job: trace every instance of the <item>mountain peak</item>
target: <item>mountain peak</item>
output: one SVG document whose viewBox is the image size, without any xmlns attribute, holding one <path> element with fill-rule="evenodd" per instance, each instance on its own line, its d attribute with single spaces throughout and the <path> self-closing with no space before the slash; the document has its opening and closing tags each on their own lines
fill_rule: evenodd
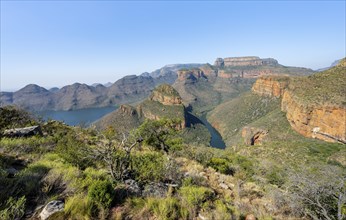
<svg viewBox="0 0 346 220">
<path fill-rule="evenodd" d="M 148 100 L 157 101 L 165 105 L 178 105 L 182 104 L 182 100 L 178 92 L 171 86 L 167 84 L 163 84 L 154 89 Z"/>
</svg>

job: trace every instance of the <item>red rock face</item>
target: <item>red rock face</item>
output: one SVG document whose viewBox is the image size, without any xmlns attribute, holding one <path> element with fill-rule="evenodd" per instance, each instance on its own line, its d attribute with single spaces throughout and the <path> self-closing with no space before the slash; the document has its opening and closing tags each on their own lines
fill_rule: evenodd
<svg viewBox="0 0 346 220">
<path fill-rule="evenodd" d="M 257 80 L 253 86 L 252 89 L 253 92 L 261 96 L 276 97 L 281 97 L 287 87 L 289 82 L 289 78 L 287 77 L 265 76 L 267 77 L 262 77 Z"/>
<path fill-rule="evenodd" d="M 318 106 L 305 106 L 299 103 L 294 97 L 290 91 L 285 91 L 284 95 L 283 95 L 281 107 L 282 111 L 286 112 L 286 116 L 293 129 L 299 133 L 305 136 L 319 139 L 330 142 L 346 142 L 346 108 L 333 106 L 324 105 Z"/>
<path fill-rule="evenodd" d="M 198 69 L 194 69 L 190 70 L 181 70 L 177 72 L 178 76 L 178 80 L 181 81 L 191 80 L 195 80 L 201 77 L 205 76 L 202 70 Z"/>
<path fill-rule="evenodd" d="M 294 93 L 288 89 L 289 81 L 289 77 L 268 76 L 259 78 L 252 87 L 252 91 L 260 96 L 277 97 L 282 97 L 281 110 L 285 112 L 287 119 L 294 130 L 306 137 L 315 138 L 330 142 L 346 142 L 346 107 L 337 106 L 300 103 L 298 98 L 294 98 Z"/>
<path fill-rule="evenodd" d="M 231 73 L 229 73 L 223 70 L 219 70 L 218 73 L 218 77 L 223 78 L 224 78 L 228 79 L 233 77 L 233 74 Z M 237 76 L 236 74 L 235 76 Z"/>
</svg>

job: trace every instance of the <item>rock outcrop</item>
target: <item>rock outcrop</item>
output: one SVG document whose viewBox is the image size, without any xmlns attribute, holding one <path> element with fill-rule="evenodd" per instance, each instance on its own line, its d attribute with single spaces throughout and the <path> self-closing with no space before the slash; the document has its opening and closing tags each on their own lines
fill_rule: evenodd
<svg viewBox="0 0 346 220">
<path fill-rule="evenodd" d="M 247 145 L 261 145 L 264 138 L 268 133 L 268 130 L 260 129 L 261 128 L 248 127 L 244 127 L 241 133 L 244 140 L 244 143 Z"/>
<path fill-rule="evenodd" d="M 339 142 L 346 143 L 346 107 L 341 107 L 329 105 L 307 105 L 299 102 L 299 99 L 294 97 L 293 92 L 289 91 L 285 91 L 284 95 L 283 95 L 281 107 L 282 111 L 286 112 L 286 116 L 293 129 L 299 133 L 307 137 L 315 138 L 330 142 Z"/>
<path fill-rule="evenodd" d="M 232 57 L 221 59 L 223 58 L 217 58 L 214 64 L 215 66 L 222 67 L 241 66 L 252 66 L 271 65 L 278 65 L 278 61 L 272 58 L 262 59 L 256 56 L 250 56 L 246 57 Z"/>
<path fill-rule="evenodd" d="M 346 105 L 345 94 L 346 82 L 345 73 L 346 59 L 343 59 L 338 65 L 324 72 L 319 73 L 309 77 L 294 78 L 273 76 L 262 77 L 258 79 L 252 88 L 253 92 L 262 96 L 277 97 L 282 97 L 281 110 L 286 113 L 287 119 L 294 130 L 306 137 L 315 138 L 330 142 L 337 142 L 346 143 Z"/>
<path fill-rule="evenodd" d="M 283 94 L 288 85 L 289 81 L 289 77 L 281 76 L 264 76 L 260 78 L 253 84 L 252 91 L 257 94 L 262 96 L 275 97 L 281 97 Z"/>
<path fill-rule="evenodd" d="M 116 111 L 112 112 L 105 116 L 95 123 L 96 127 L 100 129 L 105 129 L 110 126 L 112 126 L 118 130 L 123 131 L 128 131 L 138 126 L 146 119 L 154 120 L 158 120 L 163 118 L 174 119 L 178 119 L 181 121 L 177 125 L 177 129 L 181 129 L 185 128 L 186 124 L 185 113 L 185 108 L 183 104 L 182 105 L 182 100 L 178 92 L 171 86 L 167 84 L 163 84 L 154 89 L 148 99 L 145 100 L 135 107 L 128 105 L 121 105 Z"/>
<path fill-rule="evenodd" d="M 64 209 L 64 202 L 59 200 L 54 200 L 50 202 L 44 207 L 44 208 L 40 214 L 40 216 L 41 220 L 45 220 L 49 218 L 52 215 L 57 212 L 65 210 Z"/>
<path fill-rule="evenodd" d="M 153 101 L 157 101 L 163 104 L 164 105 L 180 105 L 182 104 L 182 100 L 178 93 L 174 88 L 167 84 L 163 84 L 156 88 L 152 93 L 149 98 L 149 100 Z"/>
<path fill-rule="evenodd" d="M 196 82 L 199 78 L 204 77 L 205 79 L 205 76 L 202 70 L 198 69 L 182 69 L 184 70 L 179 70 L 177 74 L 178 74 L 178 81 L 185 81 L 187 83 L 192 83 Z"/>
<path fill-rule="evenodd" d="M 20 128 L 8 129 L 3 132 L 3 134 L 4 136 L 9 137 L 27 137 L 37 135 L 42 135 L 42 132 L 40 126 L 32 126 L 28 127 Z"/>
</svg>

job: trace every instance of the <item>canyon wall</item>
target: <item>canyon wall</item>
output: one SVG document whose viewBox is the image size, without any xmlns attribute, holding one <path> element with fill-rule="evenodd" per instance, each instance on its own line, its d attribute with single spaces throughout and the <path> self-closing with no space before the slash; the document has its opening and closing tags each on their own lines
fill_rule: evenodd
<svg viewBox="0 0 346 220">
<path fill-rule="evenodd" d="M 346 108 L 341 106 L 323 105 L 305 105 L 299 102 L 299 99 L 295 98 L 291 91 L 285 91 L 282 98 L 281 108 L 286 114 L 287 119 L 294 130 L 303 135 L 307 137 L 315 138 L 330 142 L 339 142 L 346 143 Z"/>
<path fill-rule="evenodd" d="M 275 76 L 266 76 L 258 79 L 252 87 L 253 92 L 261 96 L 282 98 L 281 105 L 281 110 L 286 113 L 286 117 L 293 129 L 299 133 L 306 137 L 315 138 L 330 142 L 339 142 L 346 143 L 346 110 L 345 106 L 335 105 L 323 103 L 311 102 L 306 102 L 295 96 L 294 92 L 289 89 L 290 80 L 289 77 Z"/>
<path fill-rule="evenodd" d="M 248 56 L 246 57 L 232 57 L 221 59 L 223 58 L 217 58 L 215 62 L 214 63 L 215 66 L 222 67 L 242 66 L 252 66 L 271 65 L 277 65 L 278 63 L 278 61 L 272 58 L 270 58 L 262 59 L 256 56 Z"/>
<path fill-rule="evenodd" d="M 289 77 L 281 76 L 266 76 L 258 79 L 254 84 L 252 88 L 252 91 L 257 94 L 262 96 L 275 97 L 281 97 L 283 94 L 288 85 L 289 81 Z"/>
</svg>

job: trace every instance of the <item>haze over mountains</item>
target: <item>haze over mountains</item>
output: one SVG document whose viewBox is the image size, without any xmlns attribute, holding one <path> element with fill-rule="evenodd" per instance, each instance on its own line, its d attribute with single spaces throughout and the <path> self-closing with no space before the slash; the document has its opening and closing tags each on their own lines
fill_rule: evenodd
<svg viewBox="0 0 346 220">
<path fill-rule="evenodd" d="M 15 92 L 1 92 L 0 97 L 1 106 L 13 104 L 23 108 L 36 111 L 51 110 L 68 110 L 119 105 L 125 103 L 134 103 L 146 98 L 157 85 L 164 83 L 172 84 L 178 90 L 186 104 L 190 104 L 194 102 L 203 105 L 203 99 L 215 99 L 215 105 L 231 96 L 237 95 L 241 90 L 250 88 L 253 82 L 252 78 L 256 78 L 263 75 L 281 74 L 282 75 L 308 75 L 314 72 L 310 69 L 295 67 L 287 67 L 280 64 L 274 59 L 261 59 L 258 57 L 241 57 L 237 58 L 218 58 L 213 65 L 207 64 L 179 64 L 167 65 L 150 73 L 146 72 L 138 76 L 134 75 L 125 76 L 108 87 L 97 83 L 93 86 L 77 83 L 65 86 L 60 89 L 56 88 L 48 90 L 37 85 L 31 84 Z"/>
</svg>

